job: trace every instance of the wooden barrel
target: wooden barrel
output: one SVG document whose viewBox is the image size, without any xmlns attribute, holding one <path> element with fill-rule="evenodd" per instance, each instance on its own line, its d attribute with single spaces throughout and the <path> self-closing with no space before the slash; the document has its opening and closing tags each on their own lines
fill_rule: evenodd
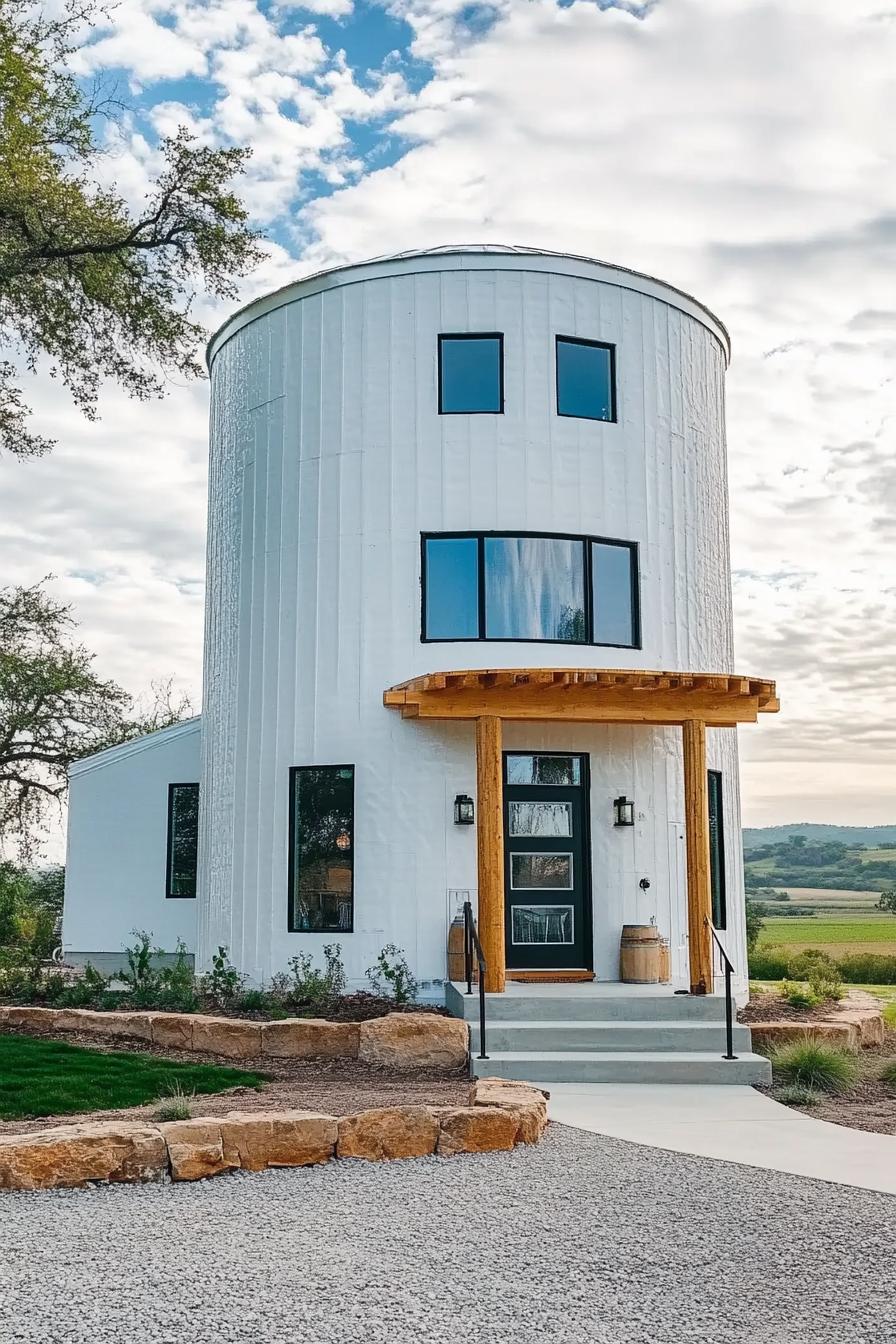
<svg viewBox="0 0 896 1344">
<path fill-rule="evenodd" d="M 458 913 L 453 920 L 449 928 L 447 952 L 448 972 L 448 980 L 461 983 L 465 978 L 464 939 L 464 919 L 462 913 Z"/>
<path fill-rule="evenodd" d="M 659 979 L 660 983 L 668 983 L 671 979 L 671 951 L 668 939 L 662 939 L 660 947 L 659 968 Z"/>
<path fill-rule="evenodd" d="M 654 925 L 625 925 L 622 930 L 620 958 L 620 978 L 623 983 L 646 984 L 654 984 L 660 981 L 660 956 L 661 944 L 659 932 Z"/>
</svg>

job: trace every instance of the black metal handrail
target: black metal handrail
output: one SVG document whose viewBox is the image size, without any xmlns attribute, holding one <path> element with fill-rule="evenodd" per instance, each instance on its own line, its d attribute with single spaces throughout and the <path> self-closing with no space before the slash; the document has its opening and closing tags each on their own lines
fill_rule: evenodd
<svg viewBox="0 0 896 1344">
<path fill-rule="evenodd" d="M 713 924 L 707 919 L 706 924 L 718 949 L 724 964 L 725 978 L 726 1010 L 726 1043 L 727 1051 L 722 1059 L 729 1060 L 734 1060 L 738 1057 L 733 1053 L 733 1000 L 731 986 L 731 976 L 734 968 Z"/>
<path fill-rule="evenodd" d="M 486 1051 L 485 992 L 485 972 L 487 964 L 483 953 L 476 926 L 471 902 L 467 900 L 463 904 L 464 924 L 464 943 L 465 977 L 467 984 L 467 995 L 472 995 L 473 967 L 473 955 L 475 951 L 478 966 L 479 1000 L 479 1023 L 480 1049 L 478 1058 L 484 1060 L 488 1058 Z"/>
</svg>

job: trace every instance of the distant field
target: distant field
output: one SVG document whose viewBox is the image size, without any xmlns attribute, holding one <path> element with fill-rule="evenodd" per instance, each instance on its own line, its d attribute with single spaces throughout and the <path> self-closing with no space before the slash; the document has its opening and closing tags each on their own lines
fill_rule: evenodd
<svg viewBox="0 0 896 1344">
<path fill-rule="evenodd" d="M 833 956 L 847 955 L 851 952 L 868 951 L 896 955 L 896 917 L 885 914 L 875 915 L 857 911 L 855 918 L 824 915 L 813 917 L 767 917 L 760 938 L 760 946 L 781 945 L 797 951 L 812 947 L 822 948 Z"/>
<path fill-rule="evenodd" d="M 877 907 L 878 892 L 780 886 L 774 889 L 786 891 L 794 904 L 826 906 L 864 907 L 870 911 Z"/>
</svg>

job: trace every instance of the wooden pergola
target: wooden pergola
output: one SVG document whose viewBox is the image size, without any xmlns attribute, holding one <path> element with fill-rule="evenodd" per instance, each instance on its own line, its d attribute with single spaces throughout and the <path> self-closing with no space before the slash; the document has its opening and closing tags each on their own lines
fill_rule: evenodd
<svg viewBox="0 0 896 1344">
<path fill-rule="evenodd" d="M 760 713 L 775 713 L 779 708 L 774 682 L 728 674 L 533 668 L 442 672 L 417 677 L 384 691 L 384 705 L 400 710 L 403 718 L 476 720 L 478 838 L 479 932 L 487 964 L 486 990 L 504 992 L 506 969 L 505 951 L 502 720 L 675 725 L 682 729 L 686 846 L 688 927 L 691 993 L 705 993 L 712 990 L 711 892 L 706 753 L 706 727 L 730 727 L 756 721 Z"/>
</svg>

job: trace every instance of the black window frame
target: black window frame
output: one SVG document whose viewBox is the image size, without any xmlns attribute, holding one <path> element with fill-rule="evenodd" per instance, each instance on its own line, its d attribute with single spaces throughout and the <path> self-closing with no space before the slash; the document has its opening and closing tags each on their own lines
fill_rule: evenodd
<svg viewBox="0 0 896 1344">
<path fill-rule="evenodd" d="M 437 352 L 438 401 L 438 415 L 503 415 L 505 410 L 504 341 L 504 334 L 500 332 L 467 331 L 438 333 Z M 494 411 L 484 410 L 473 411 L 459 410 L 444 410 L 443 405 L 443 374 L 442 349 L 444 341 L 467 340 L 487 340 L 497 340 L 499 348 L 499 409 Z"/>
<path fill-rule="evenodd" d="M 356 767 L 354 763 L 345 762 L 341 764 L 322 763 L 289 767 L 289 774 L 287 914 L 287 932 L 312 936 L 353 933 L 355 924 L 355 803 Z M 294 883 L 296 875 L 295 849 L 296 802 L 295 775 L 311 770 L 351 770 L 351 804 L 350 825 L 352 862 L 351 873 L 352 878 L 351 895 L 351 921 L 349 927 L 330 926 L 326 928 L 312 929 L 296 928 L 294 924 Z"/>
<path fill-rule="evenodd" d="M 618 648 L 640 650 L 642 646 L 640 595 L 641 580 L 640 563 L 640 546 L 638 542 L 590 534 L 553 533 L 527 530 L 491 530 L 482 532 L 470 531 L 421 532 L 421 607 L 420 630 L 422 643 L 521 643 Z M 583 550 L 584 599 L 587 638 L 581 641 L 527 637 L 490 637 L 486 635 L 485 590 L 485 541 L 489 538 L 499 538 L 572 541 L 581 543 Z M 478 636 L 432 637 L 427 635 L 426 616 L 427 588 L 427 544 L 429 540 L 477 539 Z M 628 549 L 631 555 L 632 643 L 619 644 L 594 639 L 594 604 L 592 547 L 594 543 L 617 546 Z"/>
<path fill-rule="evenodd" d="M 707 772 L 707 801 L 708 823 L 710 834 L 710 888 L 713 925 L 717 930 L 727 930 L 727 890 L 726 875 L 723 772 L 710 768 Z M 717 844 L 714 849 L 712 842 L 712 824 L 714 803 L 715 805 L 715 822 L 717 834 Z M 715 860 L 717 854 L 717 865 Z"/>
<path fill-rule="evenodd" d="M 165 898 L 173 900 L 185 900 L 196 899 L 196 889 L 187 894 L 172 891 L 172 866 L 174 854 L 174 802 L 176 790 L 188 788 L 195 790 L 198 802 L 200 785 L 198 781 L 179 781 L 168 784 L 167 824 L 166 861 L 165 884 Z M 196 885 L 198 885 L 198 805 L 197 808 L 197 876 Z"/>
<path fill-rule="evenodd" d="M 558 417 L 584 420 L 599 424 L 618 424 L 616 343 L 558 334 L 555 337 L 555 406 Z M 609 354 L 610 376 L 610 403 L 611 413 L 609 417 L 583 416 L 560 410 L 559 346 L 561 342 L 571 344 L 606 350 Z"/>
</svg>

